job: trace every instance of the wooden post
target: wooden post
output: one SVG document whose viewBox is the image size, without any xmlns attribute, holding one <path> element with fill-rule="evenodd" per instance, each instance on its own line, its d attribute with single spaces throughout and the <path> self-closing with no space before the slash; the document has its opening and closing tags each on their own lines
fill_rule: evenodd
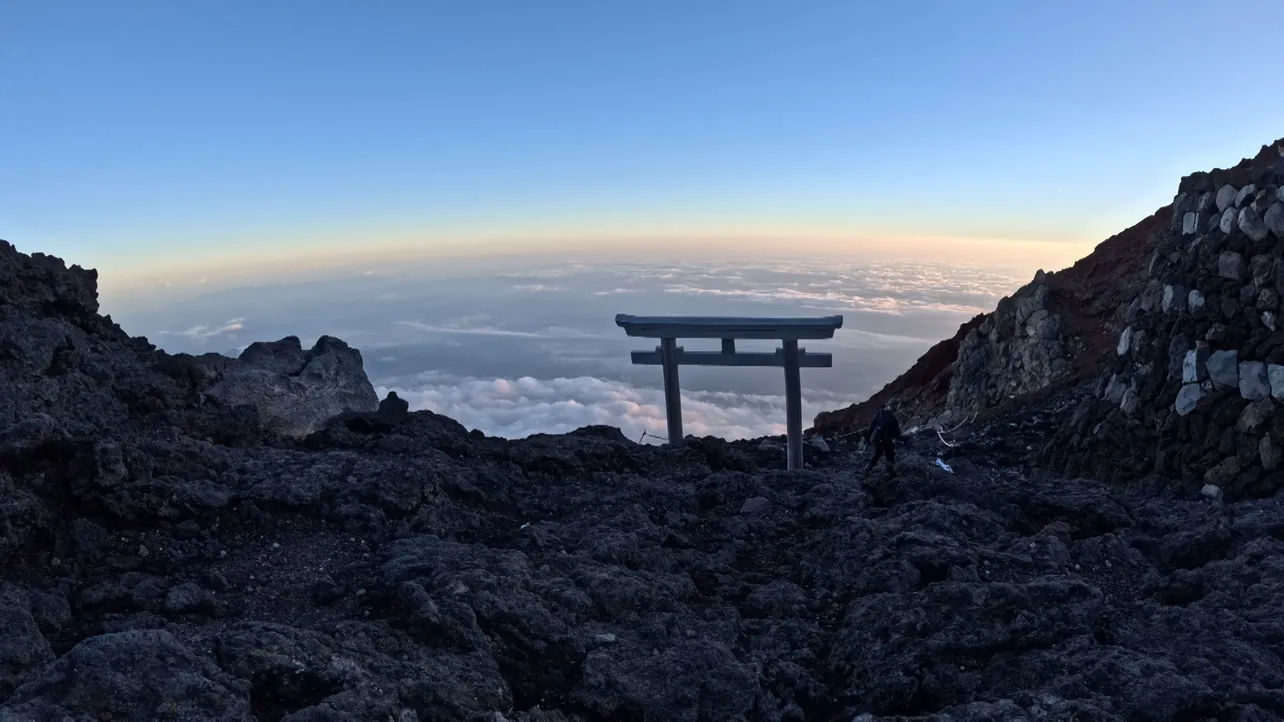
<svg viewBox="0 0 1284 722">
<path fill-rule="evenodd" d="M 800 367 L 798 341 L 794 339 L 785 339 L 783 345 L 786 403 L 787 453 L 787 470 L 803 469 Z"/>
<path fill-rule="evenodd" d="M 662 361 L 664 389 L 669 442 L 676 445 L 682 443 L 684 439 L 681 414 L 681 408 L 676 338 L 662 338 L 660 348 Z"/>
</svg>

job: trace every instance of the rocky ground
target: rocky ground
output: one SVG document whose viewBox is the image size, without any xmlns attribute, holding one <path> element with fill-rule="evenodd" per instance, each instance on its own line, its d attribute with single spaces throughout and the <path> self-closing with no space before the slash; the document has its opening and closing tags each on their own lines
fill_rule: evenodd
<svg viewBox="0 0 1284 722">
<path fill-rule="evenodd" d="M 517 441 L 489 438 L 389 397 L 378 410 L 340 415 L 309 435 L 274 430 L 269 413 L 206 393 L 242 373 L 230 360 L 166 356 L 97 314 L 93 273 L 0 248 L 0 602 L 0 721 L 33 720 L 527 720 L 1264 720 L 1284 718 L 1284 510 L 1279 499 L 1204 498 L 1190 485 L 1111 486 L 1024 471 L 1025 446 L 1073 404 L 1052 401 L 1014 426 L 977 426 L 953 449 L 922 432 L 910 440 L 897 477 L 859 471 L 865 458 L 849 437 L 808 451 L 810 470 L 787 473 L 778 441 L 691 440 L 682 450 L 638 445 L 606 427 Z M 298 377 L 338 342 L 330 340 L 305 353 L 288 346 L 290 382 L 252 370 L 254 383 L 326 400 Z"/>
</svg>

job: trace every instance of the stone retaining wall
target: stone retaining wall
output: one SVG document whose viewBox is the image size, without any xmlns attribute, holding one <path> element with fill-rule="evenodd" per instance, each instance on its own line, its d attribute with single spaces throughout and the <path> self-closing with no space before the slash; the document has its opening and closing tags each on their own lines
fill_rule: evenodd
<svg viewBox="0 0 1284 722">
<path fill-rule="evenodd" d="M 1051 441 L 1044 455 L 1068 472 L 1126 478 L 1153 473 L 1227 486 L 1239 494 L 1262 495 L 1284 486 L 1279 451 L 1284 445 L 1284 328 L 1279 317 L 1284 286 L 1284 165 L 1268 157 L 1252 166 L 1184 177 L 1172 207 L 1171 232 L 1151 260 L 1149 282 L 1127 310 L 1127 326 L 1119 336 L 1116 361 L 1096 386 L 1095 395 Z"/>
</svg>

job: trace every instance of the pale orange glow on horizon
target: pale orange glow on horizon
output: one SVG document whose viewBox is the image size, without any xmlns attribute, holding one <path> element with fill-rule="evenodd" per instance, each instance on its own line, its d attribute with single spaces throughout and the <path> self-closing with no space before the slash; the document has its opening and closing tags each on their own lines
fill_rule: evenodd
<svg viewBox="0 0 1284 722">
<path fill-rule="evenodd" d="M 861 238 L 851 234 L 805 235 L 759 233 L 708 235 L 605 234 L 572 238 L 528 237 L 516 240 L 476 236 L 447 242 L 394 239 L 377 244 L 351 239 L 344 243 L 338 238 L 303 249 L 297 244 L 260 244 L 260 250 L 236 256 L 207 254 L 188 256 L 181 265 L 170 263 L 132 264 L 100 269 L 100 288 L 109 295 L 137 296 L 166 287 L 203 286 L 215 287 L 337 271 L 357 273 L 370 269 L 394 269 L 404 263 L 440 261 L 463 264 L 517 257 L 545 258 L 551 260 L 598 261 L 648 260 L 675 263 L 685 261 L 738 261 L 830 258 L 840 262 L 932 261 L 1001 266 L 1030 274 L 1040 268 L 1051 271 L 1066 267 L 1091 252 L 1095 242 L 1082 243 L 976 238 L 907 237 L 888 239 Z"/>
</svg>

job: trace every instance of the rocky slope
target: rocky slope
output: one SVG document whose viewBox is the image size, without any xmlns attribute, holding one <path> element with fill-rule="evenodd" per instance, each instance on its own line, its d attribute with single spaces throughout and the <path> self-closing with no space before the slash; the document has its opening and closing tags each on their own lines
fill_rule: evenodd
<svg viewBox="0 0 1284 722">
<path fill-rule="evenodd" d="M 1262 147 L 1258 154 L 1231 167 L 1185 178 L 1177 199 L 1132 227 L 1100 243 L 1092 253 L 1069 268 L 1052 273 L 1039 273 L 1031 282 L 1000 302 L 995 311 L 968 320 L 954 337 L 934 346 L 910 369 L 866 401 L 817 416 L 811 432 L 832 435 L 865 425 L 879 406 L 893 395 L 905 403 L 911 423 L 952 425 L 966 418 L 999 418 L 1066 388 L 1095 382 L 1107 367 L 1113 367 L 1119 335 L 1135 312 L 1134 304 L 1147 288 L 1155 270 L 1152 261 L 1158 249 L 1175 247 L 1186 212 L 1194 212 L 1206 188 L 1218 189 L 1228 184 L 1237 191 L 1253 183 L 1255 173 L 1274 173 L 1282 140 Z M 1206 230 L 1210 209 L 1225 211 L 1213 197 L 1198 212 L 1199 232 Z M 1258 188 L 1263 191 L 1278 184 L 1265 176 Z M 1076 467 L 1060 463 L 1060 468 L 1076 472 Z M 1269 206 L 1254 213 L 1267 214 Z"/>
<path fill-rule="evenodd" d="M 1169 232 L 1152 254 L 1147 279 L 1126 311 L 1126 324 L 1117 337 L 1114 360 L 1098 379 L 1077 410 L 1049 440 L 1042 459 L 1051 468 L 1103 478 L 1135 478 L 1151 474 L 1220 486 L 1239 496 L 1271 496 L 1284 487 L 1284 471 L 1279 467 L 1284 435 L 1284 326 L 1280 322 L 1280 298 L 1284 291 L 1284 156 L 1264 157 L 1228 172 L 1198 173 L 1183 178 L 1172 206 Z"/>
<path fill-rule="evenodd" d="M 905 720 L 1264 720 L 1284 718 L 1284 510 L 1278 498 L 1210 497 L 1161 483 L 1128 486 L 1023 472 L 1008 465 L 1071 408 L 996 419 L 961 452 L 915 440 L 896 479 L 859 474 L 860 452 L 841 442 L 807 451 L 810 470 L 788 473 L 775 443 L 696 439 L 681 449 L 641 446 L 604 427 L 517 441 L 489 438 L 390 396 L 376 407 L 357 352 L 330 338 L 306 352 L 296 338 L 252 347 L 239 359 L 166 355 L 97 314 L 94 273 L 0 243 L 0 633 L 0 720 L 208 720 Z M 952 470 L 931 463 L 946 451 Z"/>
</svg>

